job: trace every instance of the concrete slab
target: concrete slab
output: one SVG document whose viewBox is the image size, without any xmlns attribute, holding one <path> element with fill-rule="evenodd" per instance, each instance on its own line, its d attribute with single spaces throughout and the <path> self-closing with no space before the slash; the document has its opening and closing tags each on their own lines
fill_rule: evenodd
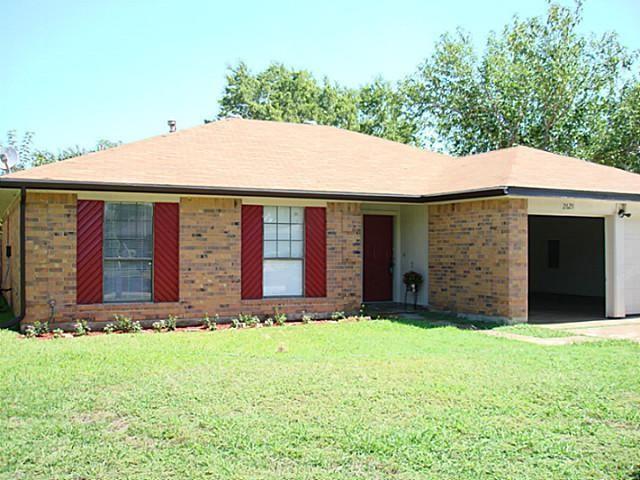
<svg viewBox="0 0 640 480">
<path fill-rule="evenodd" d="M 505 338 L 543 346 L 559 346 L 571 344 L 598 341 L 603 339 L 599 337 L 581 336 L 583 335 L 552 338 L 543 338 L 521 335 L 510 333 L 491 330 L 479 330 L 478 332 L 491 336 L 501 338 Z"/>
<path fill-rule="evenodd" d="M 633 319 L 610 320 L 602 320 L 590 322 L 579 322 L 539 325 L 537 327 L 566 331 L 580 335 L 590 337 L 596 337 L 606 339 L 615 339 L 628 340 L 640 342 L 640 318 L 631 318 Z"/>
</svg>

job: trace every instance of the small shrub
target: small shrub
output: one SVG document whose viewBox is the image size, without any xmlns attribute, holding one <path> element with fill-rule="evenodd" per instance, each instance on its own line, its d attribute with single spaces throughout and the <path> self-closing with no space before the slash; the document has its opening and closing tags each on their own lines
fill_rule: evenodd
<svg viewBox="0 0 640 480">
<path fill-rule="evenodd" d="M 142 331 L 141 325 L 139 321 L 132 321 L 131 317 L 124 316 L 120 315 L 114 315 L 113 331 L 117 331 L 125 333 L 138 333 Z"/>
<path fill-rule="evenodd" d="M 53 338 L 60 338 L 62 337 L 64 333 L 62 329 L 58 328 L 57 328 L 53 330 Z"/>
<path fill-rule="evenodd" d="M 308 324 L 313 321 L 314 321 L 314 317 L 312 314 L 308 314 L 305 312 L 303 312 L 302 319 L 302 323 L 304 324 Z"/>
<path fill-rule="evenodd" d="M 91 330 L 91 329 L 88 325 L 87 320 L 81 319 L 76 322 L 74 326 L 74 332 L 76 336 L 84 336 L 88 334 Z"/>
<path fill-rule="evenodd" d="M 24 336 L 27 338 L 34 338 L 37 336 L 35 327 L 33 325 L 29 325 L 25 328 L 24 332 Z"/>
<path fill-rule="evenodd" d="M 242 322 L 240 318 L 235 318 L 235 317 L 231 319 L 232 324 L 232 328 L 237 329 L 241 329 L 246 327 L 246 323 Z"/>
<path fill-rule="evenodd" d="M 165 325 L 168 331 L 174 331 L 176 330 L 178 317 L 173 315 L 169 315 L 167 320 L 165 321 Z"/>
<path fill-rule="evenodd" d="M 287 320 L 287 315 L 284 313 L 280 312 L 278 307 L 274 307 L 274 321 L 276 325 L 280 326 L 284 325 Z"/>
<path fill-rule="evenodd" d="M 240 313 L 238 316 L 238 321 L 239 319 L 240 323 L 244 323 L 246 327 L 252 327 L 256 326 L 260 324 L 260 320 L 259 316 Z"/>
<path fill-rule="evenodd" d="M 49 333 L 49 325 L 47 321 L 43 322 L 37 321 L 35 321 L 33 325 L 33 326 L 35 330 L 36 336 L 41 336 L 46 334 Z"/>
<path fill-rule="evenodd" d="M 266 327 L 270 327 L 274 325 L 274 321 L 273 318 L 269 317 L 266 320 L 265 318 L 264 325 Z"/>
<path fill-rule="evenodd" d="M 114 324 L 110 323 L 109 323 L 104 326 L 103 331 L 106 334 L 110 334 L 114 333 L 115 329 L 115 328 Z"/>
<path fill-rule="evenodd" d="M 217 326 L 219 321 L 219 317 L 216 313 L 211 319 L 206 313 L 205 316 L 203 320 L 203 323 L 208 330 L 213 331 L 217 330 Z"/>
<path fill-rule="evenodd" d="M 126 316 L 118 315 L 114 315 L 114 331 L 117 331 L 127 333 L 132 331 L 133 327 L 133 322 L 131 318 Z"/>
<path fill-rule="evenodd" d="M 161 321 L 156 321 L 152 323 L 152 327 L 154 331 L 158 333 L 162 331 L 166 326 L 166 324 L 164 320 L 159 320 Z"/>
<path fill-rule="evenodd" d="M 335 321 L 338 321 L 346 318 L 345 313 L 342 311 L 336 311 L 331 314 L 331 319 Z"/>
</svg>

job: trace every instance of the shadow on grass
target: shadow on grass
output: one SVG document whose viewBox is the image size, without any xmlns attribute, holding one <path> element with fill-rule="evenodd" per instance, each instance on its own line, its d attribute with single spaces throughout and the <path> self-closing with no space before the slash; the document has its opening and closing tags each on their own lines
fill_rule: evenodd
<svg viewBox="0 0 640 480">
<path fill-rule="evenodd" d="M 451 314 L 435 312 L 420 311 L 404 315 L 402 314 L 387 317 L 383 316 L 389 320 L 395 322 L 427 329 L 453 327 L 465 330 L 488 330 L 503 326 L 501 323 L 466 318 Z"/>
</svg>

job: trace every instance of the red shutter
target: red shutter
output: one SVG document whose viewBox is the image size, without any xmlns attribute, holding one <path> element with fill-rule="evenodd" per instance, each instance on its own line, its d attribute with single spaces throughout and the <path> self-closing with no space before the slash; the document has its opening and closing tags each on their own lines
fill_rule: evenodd
<svg viewBox="0 0 640 480">
<path fill-rule="evenodd" d="M 76 282 L 77 304 L 89 304 L 102 303 L 103 299 L 103 234 L 104 202 L 89 200 L 77 200 L 77 233 Z"/>
<path fill-rule="evenodd" d="M 242 205 L 241 232 L 241 291 L 242 299 L 255 299 L 262 298 L 263 290 L 263 207 L 252 205 Z"/>
<path fill-rule="evenodd" d="M 154 302 L 179 302 L 179 203 L 154 203 L 154 242 L 153 263 Z"/>
<path fill-rule="evenodd" d="M 307 207 L 305 210 L 305 297 L 326 297 L 326 210 L 324 207 Z"/>
</svg>

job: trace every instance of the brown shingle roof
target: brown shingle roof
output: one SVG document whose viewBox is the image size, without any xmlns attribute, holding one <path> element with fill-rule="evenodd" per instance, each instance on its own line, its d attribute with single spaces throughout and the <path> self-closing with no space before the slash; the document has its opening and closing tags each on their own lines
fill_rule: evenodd
<svg viewBox="0 0 640 480">
<path fill-rule="evenodd" d="M 423 150 L 402 144 L 333 127 L 238 119 L 225 119 L 201 126 L 151 138 L 60 162 L 7 175 L 0 179 L 0 186 L 29 181 L 84 183 L 103 183 L 113 185 L 161 186 L 207 188 L 343 193 L 370 195 L 425 196 L 508 187 L 524 187 L 640 194 L 640 176 L 616 169 L 525 147 L 517 147 L 466 157 L 456 158 Z"/>
</svg>

